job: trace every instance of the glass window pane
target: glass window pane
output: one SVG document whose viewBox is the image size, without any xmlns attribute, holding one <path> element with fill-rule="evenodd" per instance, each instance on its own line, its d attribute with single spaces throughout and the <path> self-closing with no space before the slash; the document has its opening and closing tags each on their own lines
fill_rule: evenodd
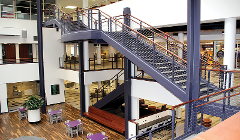
<svg viewBox="0 0 240 140">
<path fill-rule="evenodd" d="M 0 0 L 1 15 L 1 18 L 14 18 L 14 13 L 13 4 L 13 0 Z"/>
</svg>

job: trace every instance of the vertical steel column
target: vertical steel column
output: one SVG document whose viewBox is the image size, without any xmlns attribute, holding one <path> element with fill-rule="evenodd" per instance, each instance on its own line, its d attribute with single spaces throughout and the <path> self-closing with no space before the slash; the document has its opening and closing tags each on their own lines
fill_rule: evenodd
<svg viewBox="0 0 240 140">
<path fill-rule="evenodd" d="M 91 29 L 93 29 L 92 26 L 92 20 L 93 22 L 92 13 L 92 8 L 91 10 Z"/>
<path fill-rule="evenodd" d="M 79 52 L 79 77 L 80 93 L 80 102 L 81 116 L 83 116 L 83 114 L 85 111 L 85 92 L 84 77 L 84 56 L 83 45 L 83 41 L 79 41 L 78 44 L 79 48 L 78 46 Z"/>
<path fill-rule="evenodd" d="M 56 16 L 55 9 L 55 5 L 53 5 L 53 19 L 55 19 L 55 14 Z"/>
<path fill-rule="evenodd" d="M 43 22 L 42 17 L 43 19 L 42 12 L 42 0 L 37 0 L 37 21 L 38 37 L 38 53 L 39 67 L 39 71 L 40 87 L 40 96 L 44 99 L 46 103 L 41 107 L 42 114 L 45 114 L 46 112 L 46 104 L 47 102 L 45 98 L 45 88 L 44 77 L 44 73 L 43 56 L 43 46 L 42 29 L 42 20 Z"/>
<path fill-rule="evenodd" d="M 124 93 L 125 109 L 125 137 L 127 140 L 128 136 L 128 120 L 129 120 L 133 119 L 131 117 L 131 62 L 128 58 L 124 57 Z M 124 20 L 124 24 L 125 24 L 130 27 L 130 16 L 131 13 L 130 8 L 124 8 L 123 15 L 125 16 Z M 124 35 L 123 38 L 124 40 Z M 129 18 L 127 18 L 128 16 Z"/>
<path fill-rule="evenodd" d="M 101 14 L 99 9 L 98 12 L 98 20 L 99 26 L 99 30 L 101 30 Z"/>
<path fill-rule="evenodd" d="M 187 3 L 188 10 L 187 15 L 188 13 L 187 26 L 187 75 L 187 92 L 188 100 L 196 99 L 199 98 L 199 93 L 200 79 L 199 75 L 200 57 L 200 1 L 202 0 L 188 0 Z M 185 120 L 185 127 L 186 133 L 189 126 L 190 120 L 194 120 L 195 121 L 197 119 L 193 119 L 197 116 L 196 112 L 191 112 L 190 108 L 192 108 L 191 105 L 187 105 L 189 106 L 186 106 L 185 118 L 189 118 Z M 193 130 L 191 131 L 195 131 L 196 123 L 197 122 L 193 122 L 192 125 Z M 195 110 L 194 108 L 193 111 Z"/>
<path fill-rule="evenodd" d="M 79 10 L 77 6 L 77 22 L 80 30 L 80 23 L 79 14 Z"/>
<path fill-rule="evenodd" d="M 58 8 L 58 21 L 60 18 L 59 19 L 59 14 L 60 12 Z"/>
<path fill-rule="evenodd" d="M 49 8 L 49 21 L 50 19 L 50 6 Z"/>
<path fill-rule="evenodd" d="M 155 50 L 154 37 L 154 31 L 153 33 L 153 67 L 155 67 Z"/>
</svg>

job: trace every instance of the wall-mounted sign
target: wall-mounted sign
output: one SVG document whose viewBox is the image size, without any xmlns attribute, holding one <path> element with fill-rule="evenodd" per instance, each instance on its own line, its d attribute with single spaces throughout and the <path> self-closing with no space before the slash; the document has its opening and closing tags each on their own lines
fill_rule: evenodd
<svg viewBox="0 0 240 140">
<path fill-rule="evenodd" d="M 14 13 L 8 12 L 2 12 L 2 18 L 13 18 L 14 20 Z"/>
</svg>

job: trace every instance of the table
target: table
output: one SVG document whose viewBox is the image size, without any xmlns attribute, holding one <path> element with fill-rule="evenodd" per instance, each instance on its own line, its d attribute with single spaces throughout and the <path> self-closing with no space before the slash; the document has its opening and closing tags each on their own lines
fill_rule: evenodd
<svg viewBox="0 0 240 140">
<path fill-rule="evenodd" d="M 66 127 L 66 134 L 67 132 L 67 125 L 72 129 L 73 128 L 81 124 L 82 124 L 84 123 L 77 121 L 79 120 L 74 120 L 76 121 L 70 121 L 72 122 L 65 123 Z M 71 132 L 71 137 L 73 135 Z"/>
<path fill-rule="evenodd" d="M 18 110 L 22 112 L 27 110 L 24 108 L 18 108 Z"/>
<path fill-rule="evenodd" d="M 55 115 L 59 113 L 61 113 L 61 111 L 59 110 L 55 110 L 57 111 L 50 111 L 49 114 L 51 115 Z"/>
<path fill-rule="evenodd" d="M 100 133 L 96 133 L 96 134 L 89 136 L 85 137 L 88 139 L 95 140 L 103 140 L 104 138 L 108 138 L 108 137 Z"/>
<path fill-rule="evenodd" d="M 55 117 L 57 123 L 58 120 L 56 119 L 58 119 L 57 116 L 58 113 L 62 113 L 62 111 L 58 110 L 54 110 L 56 111 L 52 111 L 48 112 L 50 116 L 50 122 L 53 123 L 53 119 L 52 121 L 53 117 Z M 62 118 L 61 119 L 62 121 Z"/>
</svg>

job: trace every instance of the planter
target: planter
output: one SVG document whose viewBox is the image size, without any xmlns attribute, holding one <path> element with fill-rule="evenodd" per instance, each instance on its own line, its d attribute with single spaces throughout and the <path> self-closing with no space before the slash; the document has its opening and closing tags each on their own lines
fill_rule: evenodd
<svg viewBox="0 0 240 140">
<path fill-rule="evenodd" d="M 40 113 L 40 109 L 37 109 L 33 110 L 28 110 L 28 121 L 31 123 L 39 122 L 41 120 Z"/>
</svg>

